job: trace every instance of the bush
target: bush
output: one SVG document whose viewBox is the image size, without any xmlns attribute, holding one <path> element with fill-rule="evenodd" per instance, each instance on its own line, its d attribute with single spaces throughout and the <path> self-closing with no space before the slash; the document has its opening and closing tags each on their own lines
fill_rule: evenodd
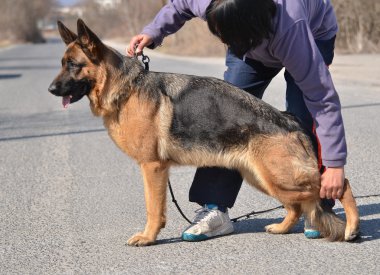
<svg viewBox="0 0 380 275">
<path fill-rule="evenodd" d="M 49 12 L 53 2 L 53 0 L 2 0 L 0 7 L 0 39 L 6 39 L 24 42 L 30 42 L 37 43 L 44 42 L 44 39 L 37 25 L 39 19 L 41 19 Z"/>
</svg>

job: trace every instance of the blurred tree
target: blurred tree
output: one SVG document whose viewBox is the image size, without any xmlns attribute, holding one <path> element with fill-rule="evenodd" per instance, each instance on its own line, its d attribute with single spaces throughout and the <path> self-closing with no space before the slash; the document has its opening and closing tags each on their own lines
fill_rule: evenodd
<svg viewBox="0 0 380 275">
<path fill-rule="evenodd" d="M 45 41 L 37 25 L 38 21 L 44 17 L 50 10 L 55 0 L 1 0 L 0 11 L 1 16 L 0 19 L 0 38 L 5 39 L 17 40 L 21 41 L 37 43 Z"/>
<path fill-rule="evenodd" d="M 340 51 L 353 53 L 366 52 L 380 52 L 380 4 L 379 0 L 363 0 L 359 1 L 351 0 L 332 0 L 338 19 L 339 28 L 340 28 L 337 38 L 337 47 Z"/>
<path fill-rule="evenodd" d="M 133 0 L 121 0 L 119 4 L 117 5 L 106 8 L 98 3 L 97 1 L 91 0 L 84 0 L 84 5 L 86 8 L 84 11 L 83 18 L 87 24 L 95 30 L 98 35 L 105 37 L 129 37 L 139 32 L 143 27 L 146 24 L 153 18 L 166 1 L 164 0 L 156 1 L 158 0 L 145 0 L 141 1 Z"/>
</svg>

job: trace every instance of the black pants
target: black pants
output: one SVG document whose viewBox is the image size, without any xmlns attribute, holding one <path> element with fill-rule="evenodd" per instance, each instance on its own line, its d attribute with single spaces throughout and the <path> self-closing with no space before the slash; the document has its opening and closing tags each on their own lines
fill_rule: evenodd
<svg viewBox="0 0 380 275">
<path fill-rule="evenodd" d="M 211 203 L 230 208 L 234 205 L 243 180 L 239 172 L 235 170 L 230 170 L 223 168 L 215 167 L 197 168 L 197 170 L 189 193 L 189 201 L 203 205 L 207 203 Z M 266 67 L 260 62 L 251 59 L 241 60 L 228 51 L 226 58 L 226 63 L 227 69 L 224 75 L 224 79 L 228 82 L 236 86 L 261 99 L 265 90 L 273 78 L 278 74 L 281 69 Z M 285 79 L 287 84 L 286 97 L 286 110 L 296 116 L 302 123 L 314 141 L 316 147 L 315 137 L 312 133 L 313 124 L 313 120 L 305 104 L 302 91 L 298 87 L 289 73 L 285 71 Z M 331 65 L 334 54 L 334 46 L 335 38 L 324 41 L 315 41 L 327 65 Z M 334 200 L 323 200 L 323 204 L 332 208 L 334 205 Z"/>
</svg>

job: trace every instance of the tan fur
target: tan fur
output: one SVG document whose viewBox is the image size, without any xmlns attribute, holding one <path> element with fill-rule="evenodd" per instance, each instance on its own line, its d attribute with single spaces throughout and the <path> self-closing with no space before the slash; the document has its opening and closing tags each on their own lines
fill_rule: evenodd
<svg viewBox="0 0 380 275">
<path fill-rule="evenodd" d="M 115 115 L 109 115 L 104 117 L 104 123 L 112 139 L 121 150 L 133 158 L 139 163 L 151 162 L 161 160 L 158 154 L 158 138 L 157 134 L 158 130 L 159 119 L 157 115 L 157 108 L 153 103 L 146 100 L 140 100 L 135 92 L 120 111 Z"/>
<path fill-rule="evenodd" d="M 265 228 L 268 233 L 279 234 L 283 234 L 289 232 L 289 231 L 298 221 L 302 213 L 300 205 L 296 204 L 294 205 L 284 205 L 285 208 L 288 212 L 284 220 L 279 224 L 272 224 L 265 227 Z"/>
<path fill-rule="evenodd" d="M 346 214 L 345 240 L 351 240 L 355 238 L 358 234 L 359 232 L 359 214 L 355 199 L 354 199 L 349 181 L 346 178 L 342 198 L 341 196 L 340 201 L 342 204 Z"/>
</svg>

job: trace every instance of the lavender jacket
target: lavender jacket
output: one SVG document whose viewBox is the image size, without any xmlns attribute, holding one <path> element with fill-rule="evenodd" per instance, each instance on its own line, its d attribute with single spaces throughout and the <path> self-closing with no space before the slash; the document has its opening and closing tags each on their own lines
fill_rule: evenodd
<svg viewBox="0 0 380 275">
<path fill-rule="evenodd" d="M 303 92 L 306 105 L 315 121 L 317 134 L 321 144 L 322 162 L 326 167 L 336 167 L 345 165 L 347 156 L 347 149 L 339 97 L 334 87 L 330 73 L 316 45 L 314 40 L 327 40 L 335 36 L 338 29 L 335 15 L 330 0 L 274 0 L 277 6 L 277 11 L 273 22 L 274 32 L 270 39 L 264 41 L 260 46 L 247 52 L 245 57 L 257 60 L 269 67 L 281 68 L 285 67 Z M 165 37 L 179 30 L 185 22 L 195 17 L 199 17 L 205 20 L 207 7 L 212 0 L 172 0 L 161 9 L 152 22 L 143 29 L 142 33 L 147 34 L 153 38 L 153 48 L 160 45 Z"/>
</svg>

